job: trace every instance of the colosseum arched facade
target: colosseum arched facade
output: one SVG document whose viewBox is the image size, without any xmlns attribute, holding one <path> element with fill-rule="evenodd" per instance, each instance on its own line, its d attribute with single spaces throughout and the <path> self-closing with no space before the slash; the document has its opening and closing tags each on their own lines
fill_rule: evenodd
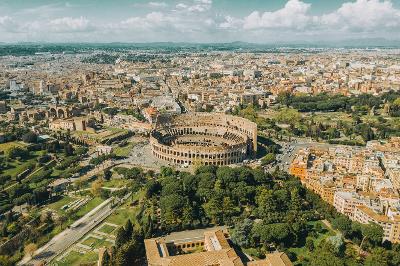
<svg viewBox="0 0 400 266">
<path fill-rule="evenodd" d="M 206 113 L 188 113 L 174 116 L 162 115 L 158 117 L 150 136 L 150 142 L 153 155 L 159 159 L 169 162 L 171 164 L 182 165 L 184 164 L 191 165 L 198 161 L 206 165 L 227 165 L 241 162 L 246 158 L 254 156 L 257 150 L 257 125 L 249 120 L 239 117 L 224 114 Z"/>
</svg>

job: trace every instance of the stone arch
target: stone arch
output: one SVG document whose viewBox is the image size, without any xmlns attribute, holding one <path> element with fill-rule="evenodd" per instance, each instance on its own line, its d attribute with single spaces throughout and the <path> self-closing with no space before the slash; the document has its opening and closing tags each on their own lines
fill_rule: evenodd
<svg viewBox="0 0 400 266">
<path fill-rule="evenodd" d="M 57 112 L 56 108 L 50 108 L 49 112 L 49 116 L 53 118 L 57 118 Z"/>
<path fill-rule="evenodd" d="M 60 108 L 57 110 L 58 116 L 58 118 L 66 118 L 67 116 L 67 115 L 64 109 Z"/>
</svg>

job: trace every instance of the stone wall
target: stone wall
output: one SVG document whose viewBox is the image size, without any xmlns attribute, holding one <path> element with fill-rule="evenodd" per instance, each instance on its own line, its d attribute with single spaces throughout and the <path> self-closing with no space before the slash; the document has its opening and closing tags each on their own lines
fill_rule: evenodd
<svg viewBox="0 0 400 266">
<path fill-rule="evenodd" d="M 153 155 L 158 158 L 169 162 L 172 164 L 185 164 L 190 165 L 198 161 L 206 165 L 226 165 L 242 162 L 245 158 L 254 156 L 257 150 L 257 125 L 249 120 L 239 117 L 222 114 L 200 113 L 190 113 L 186 114 L 172 116 L 162 115 L 158 117 L 151 135 L 150 140 Z"/>
</svg>

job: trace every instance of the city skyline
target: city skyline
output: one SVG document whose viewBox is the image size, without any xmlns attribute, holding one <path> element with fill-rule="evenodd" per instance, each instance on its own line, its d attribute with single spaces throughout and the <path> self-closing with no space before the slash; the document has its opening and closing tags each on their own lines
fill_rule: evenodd
<svg viewBox="0 0 400 266">
<path fill-rule="evenodd" d="M 400 1 L 361 0 L 353 1 L 303 1 L 297 0 L 281 1 L 262 1 L 190 0 L 140 1 L 122 0 L 115 3 L 108 1 L 50 1 L 46 0 L 24 1 L 7 1 L 0 3 L 0 42 L 99 42 L 103 43 L 114 42 L 175 42 L 210 43 L 242 41 L 254 43 L 305 43 L 320 42 L 335 43 L 353 39 L 385 39 L 393 42 L 399 40 L 400 26 Z"/>
</svg>

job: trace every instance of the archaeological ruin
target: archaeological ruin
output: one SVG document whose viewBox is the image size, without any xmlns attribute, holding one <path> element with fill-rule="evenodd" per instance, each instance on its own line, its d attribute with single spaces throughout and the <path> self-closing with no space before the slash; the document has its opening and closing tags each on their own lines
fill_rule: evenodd
<svg viewBox="0 0 400 266">
<path fill-rule="evenodd" d="M 151 133 L 150 140 L 153 155 L 158 158 L 174 165 L 191 165 L 197 162 L 206 165 L 227 165 L 241 162 L 247 158 L 254 157 L 257 150 L 257 125 L 249 120 L 239 117 L 222 114 L 200 113 L 189 113 L 178 115 L 159 115 Z"/>
</svg>

